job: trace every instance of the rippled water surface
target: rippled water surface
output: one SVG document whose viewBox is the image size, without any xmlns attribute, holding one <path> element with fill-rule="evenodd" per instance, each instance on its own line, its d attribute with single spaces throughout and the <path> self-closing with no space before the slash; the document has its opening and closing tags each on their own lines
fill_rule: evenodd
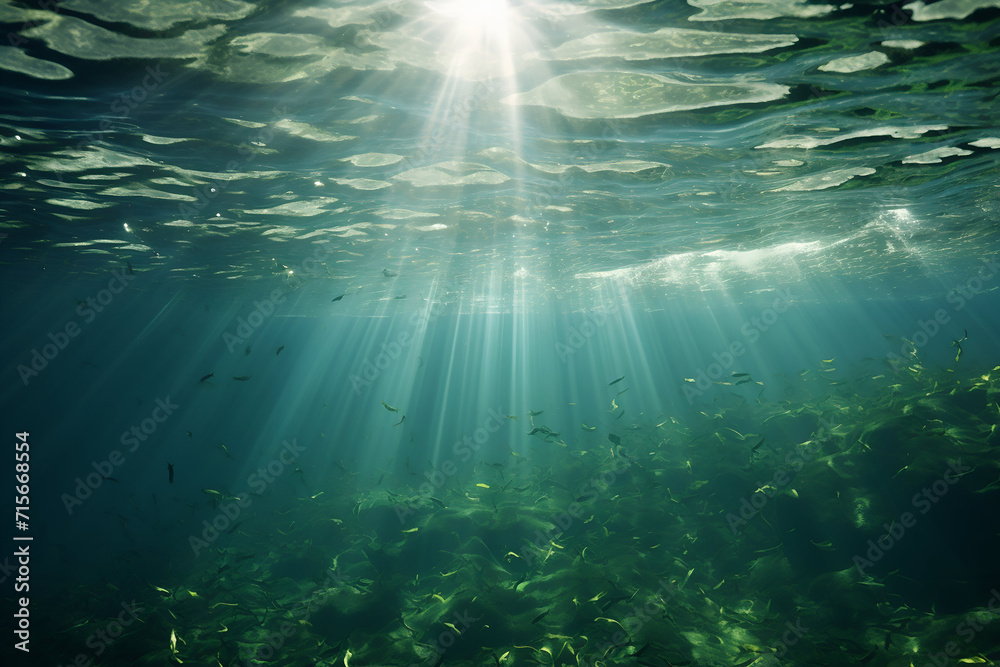
<svg viewBox="0 0 1000 667">
<path fill-rule="evenodd" d="M 644 3 L 628 0 L 571 3 L 441 2 L 324 3 L 166 2 L 143 4 L 74 0 L 47 11 L 8 1 L 0 11 L 11 45 L 3 47 L 4 226 L 33 272 L 57 266 L 68 275 L 101 272 L 129 261 L 137 271 L 160 270 L 173 281 L 214 279 L 241 286 L 297 269 L 303 284 L 302 310 L 313 312 L 322 295 L 348 293 L 343 309 L 371 313 L 401 307 L 393 297 L 436 298 L 469 312 L 504 310 L 559 298 L 580 306 L 640 289 L 645 296 L 723 290 L 756 291 L 783 279 L 825 284 L 824 297 L 846 288 L 894 298 L 919 295 L 924 280 L 967 269 L 977 252 L 996 245 L 997 47 L 1000 32 L 995 1 L 950 0 L 933 4 L 822 4 L 784 0 Z"/>
</svg>

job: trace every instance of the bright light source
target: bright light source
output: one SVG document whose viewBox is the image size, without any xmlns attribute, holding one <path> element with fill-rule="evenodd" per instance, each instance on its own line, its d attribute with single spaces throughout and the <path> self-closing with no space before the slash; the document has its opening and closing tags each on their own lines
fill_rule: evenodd
<svg viewBox="0 0 1000 667">
<path fill-rule="evenodd" d="M 502 31 L 506 28 L 509 18 L 508 6 L 506 0 L 488 0 L 470 1 L 460 2 L 461 8 L 459 18 L 460 24 L 478 32 Z"/>
<path fill-rule="evenodd" d="M 443 2 L 426 2 L 427 6 L 433 10 L 450 18 L 459 30 L 480 37 L 486 34 L 498 34 L 505 31 L 509 18 L 509 8 L 506 0 L 447 0 Z"/>
<path fill-rule="evenodd" d="M 513 74 L 512 57 L 528 47 L 519 25 L 518 13 L 514 11 L 507 0 L 428 0 L 425 4 L 431 11 L 428 18 L 433 26 L 426 36 L 430 42 L 436 44 L 439 56 L 447 67 L 451 77 L 468 80 L 480 80 Z"/>
</svg>

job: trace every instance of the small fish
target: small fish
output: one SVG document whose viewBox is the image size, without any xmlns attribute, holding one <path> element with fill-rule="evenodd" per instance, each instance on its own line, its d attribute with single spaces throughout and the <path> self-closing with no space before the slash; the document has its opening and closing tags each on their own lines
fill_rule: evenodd
<svg viewBox="0 0 1000 667">
<path fill-rule="evenodd" d="M 398 422 L 392 425 L 395 426 L 397 426 L 402 424 L 406 417 L 405 414 L 403 414 L 399 422 Z"/>
<path fill-rule="evenodd" d="M 613 412 L 618 409 L 619 406 L 617 404 L 615 399 L 613 399 L 611 404 L 611 408 L 608 412 Z"/>
<path fill-rule="evenodd" d="M 249 376 L 233 376 L 232 380 L 244 382 L 249 380 L 250 378 L 251 380 L 252 375 L 247 375 Z"/>
<path fill-rule="evenodd" d="M 394 299 L 398 300 L 405 299 L 407 298 L 405 294 L 401 294 L 394 297 Z"/>
<path fill-rule="evenodd" d="M 276 356 L 280 354 L 280 353 L 285 347 L 283 344 L 282 346 L 278 347 L 276 351 Z"/>
<path fill-rule="evenodd" d="M 519 417 L 512 415 L 505 415 L 505 418 L 508 419 L 518 420 L 519 422 L 520 418 Z"/>
<path fill-rule="evenodd" d="M 162 595 L 172 597 L 172 593 L 169 590 L 150 584 L 152 588 Z"/>
<path fill-rule="evenodd" d="M 168 462 L 167 464 L 168 468 L 168 482 L 172 484 L 174 480 L 174 466 Z"/>
<path fill-rule="evenodd" d="M 621 444 L 621 440 L 619 436 L 615 434 L 611 433 L 609 433 L 608 438 L 608 440 L 617 446 Z"/>
<path fill-rule="evenodd" d="M 583 430 L 592 431 L 596 430 L 596 427 L 589 426 L 582 422 L 581 426 Z"/>
<path fill-rule="evenodd" d="M 810 540 L 810 543 L 824 551 L 835 551 L 836 549 L 833 545 L 832 541 L 828 540 L 821 542 L 817 542 L 813 540 Z"/>
<path fill-rule="evenodd" d="M 610 382 L 608 385 L 609 386 L 616 384 L 621 381 L 626 377 L 622 376 Z"/>
<path fill-rule="evenodd" d="M 249 353 L 250 355 L 252 349 L 251 346 L 248 345 L 245 349 L 245 356 L 249 356 Z"/>
<path fill-rule="evenodd" d="M 732 372 L 731 377 L 748 377 L 751 375 L 748 373 L 744 373 Z"/>
<path fill-rule="evenodd" d="M 548 614 L 550 610 L 547 610 L 534 618 L 531 623 L 535 624 L 542 620 Z"/>
<path fill-rule="evenodd" d="M 388 411 L 393 412 L 399 412 L 400 410 L 389 405 L 383 400 L 382 403 L 383 407 L 385 407 Z"/>
<path fill-rule="evenodd" d="M 394 277 L 398 274 L 389 271 L 389 270 L 384 268 L 383 271 L 383 275 L 386 277 Z"/>
<path fill-rule="evenodd" d="M 957 348 L 957 352 L 955 358 L 955 362 L 958 362 L 962 354 L 963 350 L 960 342 L 964 342 L 968 337 L 967 328 L 964 332 L 964 339 L 956 339 L 952 341 L 952 346 Z"/>
<path fill-rule="evenodd" d="M 200 378 L 199 383 L 203 383 L 214 376 L 214 372 L 206 375 Z"/>
<path fill-rule="evenodd" d="M 529 411 L 528 413 L 529 417 L 539 416 L 539 415 L 543 414 L 544 411 Z"/>
<path fill-rule="evenodd" d="M 128 260 L 126 261 L 127 269 L 127 273 L 130 275 L 134 275 L 134 271 L 132 266 Z"/>
<path fill-rule="evenodd" d="M 186 431 L 186 433 L 187 437 L 192 438 L 193 438 L 193 435 L 191 431 Z"/>
<path fill-rule="evenodd" d="M 332 299 L 331 302 L 337 302 L 343 299 L 346 294 L 342 294 Z"/>
</svg>

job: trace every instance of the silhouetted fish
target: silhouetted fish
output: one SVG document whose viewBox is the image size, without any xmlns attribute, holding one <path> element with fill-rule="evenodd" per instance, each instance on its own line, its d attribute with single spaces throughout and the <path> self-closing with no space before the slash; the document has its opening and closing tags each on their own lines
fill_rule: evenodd
<svg viewBox="0 0 1000 667">
<path fill-rule="evenodd" d="M 957 348 L 957 352 L 955 358 L 955 362 L 958 362 L 963 351 L 961 343 L 968 339 L 967 328 L 964 332 L 964 339 L 957 339 L 952 341 L 952 346 Z"/>
</svg>

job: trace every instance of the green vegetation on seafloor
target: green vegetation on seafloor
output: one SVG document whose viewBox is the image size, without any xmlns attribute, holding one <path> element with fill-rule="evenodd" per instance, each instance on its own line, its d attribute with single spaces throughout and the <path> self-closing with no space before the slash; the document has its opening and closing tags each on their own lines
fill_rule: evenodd
<svg viewBox="0 0 1000 667">
<path fill-rule="evenodd" d="M 329 483 L 308 486 L 295 503 L 258 501 L 241 523 L 170 575 L 147 581 L 142 560 L 125 552 L 117 557 L 122 580 L 101 589 L 65 590 L 64 605 L 48 605 L 48 620 L 65 628 L 55 660 L 67 660 L 114 617 L 106 615 L 122 599 L 135 599 L 138 619 L 94 661 L 100 665 L 522 665 L 871 665 L 922 665 L 952 642 L 963 664 L 989 664 L 1000 643 L 990 592 L 999 523 L 980 508 L 995 507 L 1000 491 L 1000 367 L 973 375 L 924 367 L 913 350 L 895 363 L 870 359 L 845 372 L 831 358 L 795 376 L 759 381 L 742 372 L 715 384 L 711 406 L 685 422 L 667 415 L 650 422 L 613 421 L 613 428 L 584 426 L 563 436 L 543 424 L 557 406 L 510 418 L 533 450 L 554 448 L 562 459 L 557 469 L 512 452 L 505 461 L 473 461 L 431 496 L 420 492 L 421 474 L 368 483 L 344 468 Z M 622 385 L 607 388 L 613 411 L 628 400 Z M 976 631 L 960 632 L 972 613 L 980 616 Z"/>
</svg>

